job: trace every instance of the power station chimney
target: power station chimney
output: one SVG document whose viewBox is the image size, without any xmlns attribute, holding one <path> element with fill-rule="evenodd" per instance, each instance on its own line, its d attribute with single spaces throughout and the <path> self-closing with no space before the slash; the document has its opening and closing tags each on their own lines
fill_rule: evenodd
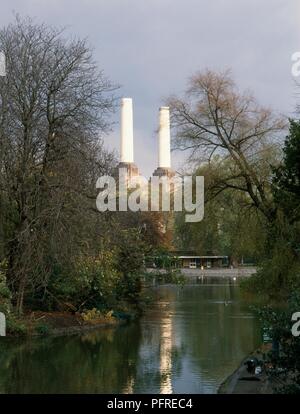
<svg viewBox="0 0 300 414">
<path fill-rule="evenodd" d="M 119 168 L 127 168 L 128 176 L 130 177 L 138 175 L 138 168 L 135 166 L 134 161 L 133 135 L 133 119 L 132 98 L 121 98 L 121 131 L 120 159 Z"/>
<path fill-rule="evenodd" d="M 171 164 L 170 141 L 170 120 L 169 107 L 164 106 L 159 108 L 159 120 L 158 143 L 158 168 L 154 171 L 153 176 L 173 176 L 174 174 L 171 169 Z"/>
<path fill-rule="evenodd" d="M 134 156 L 133 155 L 133 120 L 132 99 L 130 98 L 122 98 L 121 103 L 121 160 L 119 161 L 126 163 L 133 163 Z"/>
<path fill-rule="evenodd" d="M 169 107 L 161 107 L 159 110 L 159 144 L 158 163 L 158 167 L 163 168 L 171 168 L 170 151 L 170 126 Z"/>
</svg>

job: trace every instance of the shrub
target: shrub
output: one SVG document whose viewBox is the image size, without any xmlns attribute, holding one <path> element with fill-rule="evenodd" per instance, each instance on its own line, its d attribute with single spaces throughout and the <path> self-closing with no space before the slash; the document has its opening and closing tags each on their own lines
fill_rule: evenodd
<svg viewBox="0 0 300 414">
<path fill-rule="evenodd" d="M 115 311 L 111 310 L 107 312 L 102 312 L 99 310 L 95 308 L 94 308 L 90 310 L 85 310 L 81 315 L 84 321 L 89 322 L 105 321 L 106 322 L 115 322 L 116 320 L 114 316 L 114 312 Z"/>
<path fill-rule="evenodd" d="M 0 312 L 2 312 L 7 316 L 10 314 L 11 310 L 11 294 L 7 286 L 6 281 L 6 263 L 1 261 L 0 266 Z"/>
<path fill-rule="evenodd" d="M 45 324 L 40 324 L 35 327 L 35 331 L 39 334 L 45 336 L 49 334 L 49 326 Z"/>
<path fill-rule="evenodd" d="M 274 383 L 278 384 L 276 388 L 276 392 L 283 393 L 300 393 L 300 344 L 299 337 L 293 336 L 291 328 L 294 322 L 291 319 L 292 314 L 300 311 L 300 292 L 295 291 L 290 297 L 287 303 L 283 306 L 279 307 L 265 306 L 257 310 L 264 327 L 268 329 L 274 344 L 278 344 L 276 353 L 274 350 L 269 353 L 268 358 L 272 363 L 275 368 L 272 375 L 278 380 Z"/>
<path fill-rule="evenodd" d="M 104 250 L 96 257 L 85 256 L 79 257 L 74 265 L 73 269 L 61 270 L 51 278 L 51 283 L 48 289 L 57 300 L 54 304 L 55 306 L 59 301 L 71 303 L 75 308 L 80 309 L 84 305 L 88 307 L 104 308 L 108 306 L 116 300 L 116 291 L 120 276 L 117 270 L 114 262 L 115 256 L 113 251 Z"/>
<path fill-rule="evenodd" d="M 26 325 L 22 322 L 18 320 L 15 316 L 11 314 L 7 319 L 6 324 L 7 333 L 14 336 L 23 336 L 27 335 L 28 331 Z"/>
</svg>

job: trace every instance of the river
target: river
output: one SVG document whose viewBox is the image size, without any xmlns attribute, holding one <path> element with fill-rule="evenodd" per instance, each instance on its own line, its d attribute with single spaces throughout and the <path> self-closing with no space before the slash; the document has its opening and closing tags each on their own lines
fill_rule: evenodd
<svg viewBox="0 0 300 414">
<path fill-rule="evenodd" d="M 207 281 L 202 284 L 190 284 L 183 287 L 168 285 L 156 288 L 157 301 L 141 320 L 128 325 L 115 328 L 103 328 L 99 330 L 73 336 L 18 339 L 0 338 L 0 393 L 169 393 L 216 393 L 221 382 L 236 369 L 242 359 L 260 344 L 260 332 L 258 322 L 249 310 L 249 305 L 242 301 L 237 284 L 230 279 Z"/>
</svg>

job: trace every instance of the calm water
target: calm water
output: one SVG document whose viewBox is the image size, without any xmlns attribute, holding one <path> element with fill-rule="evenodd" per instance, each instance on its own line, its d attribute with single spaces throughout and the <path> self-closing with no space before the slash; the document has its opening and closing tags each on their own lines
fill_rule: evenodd
<svg viewBox="0 0 300 414">
<path fill-rule="evenodd" d="M 0 393 L 170 393 L 215 393 L 223 380 L 235 370 L 240 361 L 260 343 L 259 326 L 246 304 L 239 298 L 239 288 L 229 281 L 205 285 L 188 285 L 183 288 L 172 286 L 159 287 L 157 303 L 141 321 L 117 328 L 106 328 L 77 336 L 62 337 L 12 341 L 7 338 L 0 338 Z"/>
</svg>

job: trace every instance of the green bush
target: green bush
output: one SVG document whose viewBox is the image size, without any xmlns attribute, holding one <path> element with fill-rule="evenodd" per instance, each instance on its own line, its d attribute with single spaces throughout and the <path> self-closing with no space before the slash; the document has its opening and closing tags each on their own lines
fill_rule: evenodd
<svg viewBox="0 0 300 414">
<path fill-rule="evenodd" d="M 11 310 L 11 294 L 7 286 L 6 281 L 6 263 L 1 261 L 0 266 L 0 312 L 3 312 L 6 316 L 10 314 Z"/>
<path fill-rule="evenodd" d="M 48 290 L 53 295 L 49 297 L 52 301 L 54 308 L 60 303 L 70 302 L 78 311 L 83 305 L 87 308 L 95 307 L 100 309 L 105 308 L 116 300 L 116 290 L 120 279 L 120 275 L 116 268 L 115 259 L 115 255 L 113 251 L 103 250 L 97 257 L 84 256 L 78 258 L 71 269 L 61 269 L 54 275 L 50 278 L 50 282 Z"/>
<path fill-rule="evenodd" d="M 45 336 L 49 334 L 49 326 L 45 324 L 40 324 L 35 327 L 35 331 L 40 335 L 41 335 Z"/>
<path fill-rule="evenodd" d="M 269 351 L 268 358 L 272 363 L 275 368 L 272 374 L 277 380 L 274 384 L 278 384 L 275 391 L 281 393 L 300 393 L 300 344 L 299 337 L 293 336 L 291 327 L 294 323 L 292 320 L 292 316 L 295 312 L 299 312 L 300 306 L 300 291 L 297 291 L 292 294 L 287 302 L 280 307 L 276 306 L 265 306 L 261 307 L 256 310 L 264 328 L 267 328 L 270 333 L 272 340 L 279 344 L 278 352 Z"/>
<path fill-rule="evenodd" d="M 27 335 L 28 331 L 26 325 L 17 319 L 16 319 L 14 315 L 11 315 L 7 318 L 6 325 L 7 334 L 15 336 L 23 336 Z"/>
<path fill-rule="evenodd" d="M 294 260 L 293 256 L 287 251 L 282 251 L 276 255 L 274 252 L 274 257 L 270 259 L 266 259 L 259 268 L 256 274 L 247 279 L 241 280 L 241 289 L 245 292 L 253 293 L 253 294 L 264 297 L 268 300 L 279 302 L 284 301 L 289 297 L 290 293 L 296 289 L 299 289 L 300 281 L 300 264 L 298 260 Z"/>
</svg>

